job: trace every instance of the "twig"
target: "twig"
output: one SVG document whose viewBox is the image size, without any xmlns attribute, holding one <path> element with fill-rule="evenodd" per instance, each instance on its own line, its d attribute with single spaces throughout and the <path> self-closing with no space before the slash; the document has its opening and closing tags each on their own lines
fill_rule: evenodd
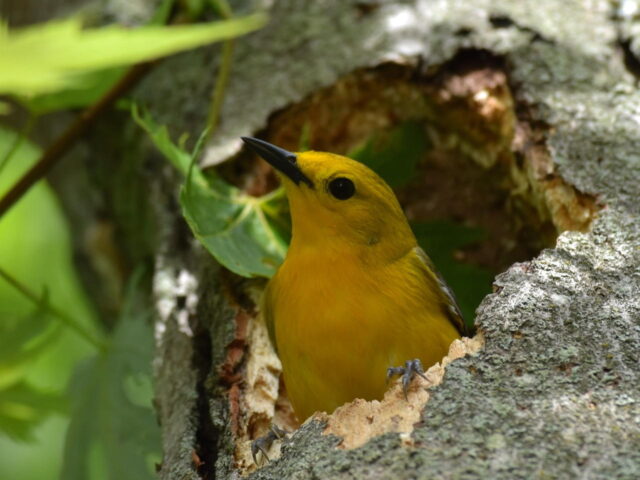
<svg viewBox="0 0 640 480">
<path fill-rule="evenodd" d="M 229 79 L 235 44 L 235 39 L 230 39 L 223 42 L 220 66 L 218 74 L 212 94 L 210 108 L 205 129 L 207 139 L 213 134 L 217 126 L 227 84 Z M 226 21 L 233 17 L 233 13 L 226 0 L 217 0 L 212 3 Z"/>
<path fill-rule="evenodd" d="M 219 73 L 216 81 L 212 96 L 211 105 L 207 121 L 208 136 L 211 136 L 217 127 L 219 116 L 222 105 L 227 84 L 229 79 L 235 43 L 234 40 L 228 40 L 223 43 L 222 50 L 222 55 Z"/>
<path fill-rule="evenodd" d="M 84 134 L 93 124 L 100 114 L 110 107 L 114 102 L 135 85 L 149 72 L 156 62 L 145 62 L 132 67 L 125 76 L 94 104 L 82 112 L 66 130 L 42 155 L 34 166 L 24 174 L 21 178 L 0 200 L 0 218 L 4 215 L 35 183 L 44 177 L 47 173 L 63 156 L 80 136 Z"/>
<path fill-rule="evenodd" d="M 81 337 L 99 350 L 104 350 L 107 346 L 104 341 L 96 337 L 78 321 L 61 310 L 49 304 L 44 307 L 48 312 L 59 319 L 60 321 L 73 330 Z M 7 272 L 0 267 L 0 276 L 28 299 L 37 305 L 40 305 L 41 299 L 27 287 L 21 283 Z"/>
</svg>

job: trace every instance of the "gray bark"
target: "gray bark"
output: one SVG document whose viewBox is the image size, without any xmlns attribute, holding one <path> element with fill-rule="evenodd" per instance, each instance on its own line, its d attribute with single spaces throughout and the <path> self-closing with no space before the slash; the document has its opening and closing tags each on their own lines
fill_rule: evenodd
<svg viewBox="0 0 640 480">
<path fill-rule="evenodd" d="M 353 450 L 336 448 L 338 438 L 324 435 L 321 422 L 307 422 L 284 443 L 281 456 L 250 475 L 255 479 L 298 478 L 640 478 L 640 201 L 640 96 L 635 75 L 638 21 L 611 2 L 448 0 L 381 2 L 287 0 L 268 7 L 272 22 L 262 30 L 239 40 L 218 131 L 206 150 L 205 163 L 220 163 L 240 151 L 239 138 L 269 127 L 269 116 L 358 70 L 394 61 L 418 72 L 443 72 L 461 50 L 480 56 L 487 54 L 504 63 L 519 122 L 542 129 L 541 144 L 554 173 L 578 195 L 591 196 L 602 206 L 587 232 L 562 232 L 555 244 L 530 261 L 514 264 L 495 279 L 496 291 L 478 307 L 476 323 L 485 335 L 485 346 L 476 356 L 459 359 L 447 367 L 443 383 L 433 389 L 408 447 L 395 433 L 386 433 Z M 125 114 L 113 114 L 85 142 L 91 153 L 76 152 L 93 178 L 77 180 L 94 185 L 97 208 L 116 228 L 114 239 L 129 266 L 153 257 L 153 299 L 157 312 L 156 405 L 163 432 L 164 459 L 159 477 L 166 479 L 237 478 L 233 456 L 237 397 L 243 376 L 244 318 L 251 315 L 250 303 L 224 292 L 243 292 L 242 282 L 225 273 L 191 238 L 174 202 L 179 179 L 151 148 L 137 128 L 123 124 Z M 206 116 L 209 93 L 217 68 L 217 47 L 173 57 L 159 66 L 136 92 L 136 99 L 149 105 L 158 121 L 169 125 L 173 133 L 198 132 Z M 73 217 L 78 236 L 91 225 L 86 218 Z M 557 215 L 550 214 L 556 227 L 563 229 Z M 534 162 L 526 148 L 523 162 Z"/>
</svg>

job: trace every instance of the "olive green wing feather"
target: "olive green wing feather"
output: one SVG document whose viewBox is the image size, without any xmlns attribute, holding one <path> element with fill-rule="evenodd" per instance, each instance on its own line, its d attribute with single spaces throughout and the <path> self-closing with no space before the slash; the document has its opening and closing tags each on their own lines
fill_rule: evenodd
<svg viewBox="0 0 640 480">
<path fill-rule="evenodd" d="M 470 333 L 467 328 L 453 292 L 426 253 L 419 247 L 415 247 L 414 252 L 424 266 L 423 272 L 427 277 L 428 282 L 438 289 L 441 294 L 441 306 L 442 310 L 445 315 L 455 327 L 461 335 L 466 335 Z"/>
</svg>

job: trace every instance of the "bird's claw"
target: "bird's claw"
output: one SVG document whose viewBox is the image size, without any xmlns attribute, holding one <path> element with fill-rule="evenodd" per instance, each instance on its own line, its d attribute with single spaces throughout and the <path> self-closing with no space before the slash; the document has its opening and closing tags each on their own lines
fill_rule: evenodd
<svg viewBox="0 0 640 480">
<path fill-rule="evenodd" d="M 389 367 L 387 370 L 387 381 L 389 381 L 393 376 L 402 375 L 402 384 L 405 400 L 408 399 L 407 395 L 409 386 L 411 381 L 416 374 L 427 380 L 427 378 L 424 374 L 424 370 L 420 360 L 419 359 L 407 360 L 403 367 Z"/>
<path fill-rule="evenodd" d="M 266 435 L 258 438 L 251 443 L 251 453 L 255 464 L 258 465 L 257 457 L 259 452 L 262 453 L 263 457 L 269 462 L 270 460 L 267 454 L 268 451 L 275 440 L 281 440 L 285 436 L 287 432 L 276 425 L 272 425 Z"/>
</svg>

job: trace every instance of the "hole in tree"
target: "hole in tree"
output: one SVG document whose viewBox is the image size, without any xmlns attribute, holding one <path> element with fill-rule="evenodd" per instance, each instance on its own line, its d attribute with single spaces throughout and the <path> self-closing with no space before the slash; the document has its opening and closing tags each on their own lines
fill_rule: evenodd
<svg viewBox="0 0 640 480">
<path fill-rule="evenodd" d="M 559 233 L 565 230 L 587 230 L 597 210 L 595 199 L 579 192 L 564 182 L 555 170 L 546 146 L 548 126 L 532 120 L 529 106 L 516 103 L 508 77 L 508 69 L 501 59 L 482 50 L 461 51 L 451 62 L 423 72 L 417 67 L 389 64 L 353 72 L 332 85 L 273 115 L 266 129 L 257 136 L 291 151 L 317 150 L 343 154 L 367 163 L 393 187 L 421 245 L 425 249 L 454 291 L 467 323 L 472 325 L 475 308 L 490 291 L 493 278 L 514 263 L 532 259 L 544 248 L 553 246 Z M 267 164 L 245 153 L 242 160 L 222 166 L 222 174 L 259 196 L 278 186 L 277 179 Z M 290 408 L 277 407 L 275 423 L 279 424 L 278 415 L 290 414 Z"/>
<path fill-rule="evenodd" d="M 568 229 L 586 230 L 595 212 L 595 200 L 576 191 L 556 175 L 545 145 L 546 126 L 529 121 L 526 106 L 516 107 L 503 60 L 482 51 L 461 51 L 453 60 L 433 71 L 419 72 L 414 67 L 386 64 L 376 68 L 356 71 L 344 77 L 332 86 L 316 92 L 304 100 L 273 115 L 262 137 L 279 146 L 294 151 L 313 149 L 348 155 L 366 163 L 383 176 L 394 189 L 421 244 L 455 292 L 467 323 L 472 324 L 475 308 L 490 290 L 493 277 L 515 262 L 529 260 L 543 248 L 553 246 L 559 232 Z M 254 175 L 250 191 L 259 194 L 274 187 L 278 182 L 261 161 L 253 165 L 267 174 Z"/>
</svg>

